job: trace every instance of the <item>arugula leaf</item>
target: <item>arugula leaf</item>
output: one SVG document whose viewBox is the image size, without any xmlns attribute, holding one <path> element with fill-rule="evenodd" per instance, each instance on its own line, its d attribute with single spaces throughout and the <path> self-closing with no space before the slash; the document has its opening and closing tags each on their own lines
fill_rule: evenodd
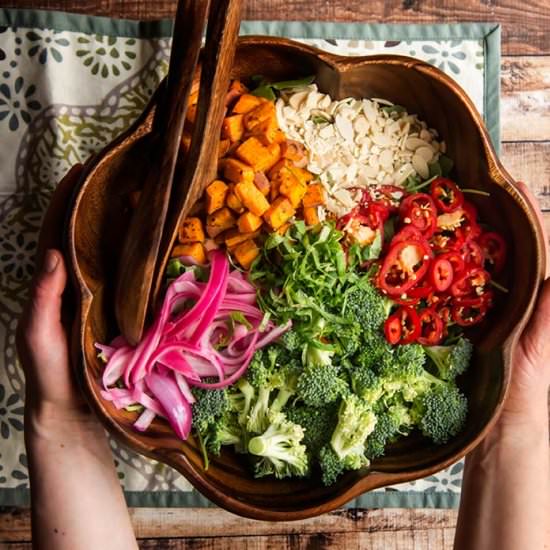
<svg viewBox="0 0 550 550">
<path fill-rule="evenodd" d="M 250 93 L 255 96 L 262 97 L 272 101 L 276 100 L 277 96 L 276 92 L 284 90 L 306 86 L 310 84 L 315 80 L 315 76 L 311 75 L 300 79 L 290 80 L 271 83 L 265 79 L 262 75 L 254 75 L 251 79 L 256 86 Z"/>
</svg>

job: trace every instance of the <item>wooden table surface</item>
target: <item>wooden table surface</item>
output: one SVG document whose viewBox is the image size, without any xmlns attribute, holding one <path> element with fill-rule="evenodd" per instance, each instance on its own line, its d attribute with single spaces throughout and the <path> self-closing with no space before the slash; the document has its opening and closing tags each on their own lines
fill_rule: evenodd
<svg viewBox="0 0 550 550">
<path fill-rule="evenodd" d="M 480 0 L 247 0 L 244 19 L 268 19 L 346 21 L 392 23 L 433 23 L 470 21 L 497 22 L 502 25 L 502 156 L 504 164 L 513 176 L 528 183 L 538 199 L 543 210 L 546 226 L 550 230 L 550 2 L 546 0 Z M 141 548 L 192 549 L 307 549 L 326 548 L 402 550 L 451 549 L 457 515 L 455 510 L 341 510 L 315 519 L 291 523 L 268 523 L 246 520 L 216 509 L 140 509 L 130 510 Z M 0 0 L 0 7 L 53 9 L 97 15 L 145 20 L 172 17 L 175 9 L 176 0 Z M 5 510 L 0 516 L 0 547 L 12 549 L 30 548 L 30 524 L 28 510 Z"/>
</svg>

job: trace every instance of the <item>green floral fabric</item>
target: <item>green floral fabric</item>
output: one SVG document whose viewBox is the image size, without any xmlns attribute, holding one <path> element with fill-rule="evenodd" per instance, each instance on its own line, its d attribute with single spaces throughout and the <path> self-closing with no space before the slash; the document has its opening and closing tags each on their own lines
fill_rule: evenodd
<svg viewBox="0 0 550 550">
<path fill-rule="evenodd" d="M 23 443 L 24 381 L 15 353 L 15 326 L 27 294 L 27 286 L 32 274 L 37 235 L 43 215 L 56 184 L 74 163 L 83 161 L 106 145 L 129 126 L 143 110 L 166 71 L 170 49 L 170 22 L 143 24 L 64 14 L 0 9 L 0 350 L 0 505 L 26 504 L 28 497 L 27 462 Z M 498 143 L 498 82 L 491 82 L 498 74 L 498 29 L 492 26 L 475 25 L 390 27 L 386 26 L 302 23 L 246 22 L 241 32 L 290 36 L 331 52 L 347 55 L 365 55 L 383 52 L 415 56 L 436 65 L 456 79 L 470 95 L 479 110 L 487 116 L 494 140 Z M 195 492 L 186 480 L 172 469 L 131 452 L 110 439 L 116 468 L 131 505 L 208 505 L 207 501 Z M 426 479 L 368 494 L 353 502 L 353 506 L 456 506 L 460 490 L 462 462 Z"/>
</svg>

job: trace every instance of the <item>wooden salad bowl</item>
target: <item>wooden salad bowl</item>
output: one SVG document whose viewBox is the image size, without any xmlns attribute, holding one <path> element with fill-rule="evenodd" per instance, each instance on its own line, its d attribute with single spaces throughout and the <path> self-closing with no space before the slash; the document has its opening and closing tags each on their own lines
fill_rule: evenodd
<svg viewBox="0 0 550 550">
<path fill-rule="evenodd" d="M 498 161 L 482 119 L 462 89 L 439 69 L 412 58 L 387 55 L 363 57 L 339 57 L 286 39 L 266 37 L 240 38 L 232 77 L 243 79 L 260 73 L 275 82 L 315 74 L 320 89 L 338 99 L 349 96 L 386 98 L 407 108 L 439 131 L 455 164 L 455 178 L 461 185 L 491 193 L 489 197 L 471 195 L 483 221 L 502 234 L 508 243 L 509 253 L 504 279 L 510 293 L 501 298 L 485 322 L 470 333 L 476 345 L 472 366 L 459 382 L 470 402 L 466 428 L 448 444 L 437 446 L 414 434 L 388 448 L 386 456 L 373 462 L 370 469 L 345 473 L 332 487 L 324 487 L 320 478 L 280 480 L 270 478 L 254 479 L 245 456 L 224 449 L 220 457 L 211 457 L 209 469 L 205 471 L 197 442 L 192 436 L 182 444 L 164 420 L 156 420 L 144 434 L 131 428 L 137 414 L 119 410 L 100 396 L 102 364 L 97 357 L 93 342 L 107 342 L 118 333 L 113 308 L 116 270 L 124 236 L 129 223 L 128 193 L 140 186 L 148 159 L 148 142 L 155 97 L 135 125 L 89 163 L 74 198 L 68 226 L 68 253 L 75 284 L 80 292 L 78 325 L 73 343 L 75 361 L 85 394 L 108 430 L 126 446 L 178 469 L 205 497 L 232 512 L 260 520 L 292 520 L 323 514 L 370 490 L 427 476 L 452 464 L 474 448 L 495 423 L 503 404 L 510 377 L 512 355 L 519 335 L 533 309 L 546 266 L 546 250 L 542 226 L 532 205 Z"/>
</svg>

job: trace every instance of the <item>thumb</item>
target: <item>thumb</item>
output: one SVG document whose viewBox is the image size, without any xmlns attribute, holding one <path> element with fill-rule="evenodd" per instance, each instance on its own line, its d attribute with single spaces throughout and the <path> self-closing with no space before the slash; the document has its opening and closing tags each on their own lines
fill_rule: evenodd
<svg viewBox="0 0 550 550">
<path fill-rule="evenodd" d="M 64 330 L 61 323 L 61 312 L 62 296 L 67 280 L 67 276 L 62 255 L 59 251 L 51 249 L 46 251 L 41 268 L 35 279 L 31 292 L 28 315 L 27 335 L 37 344 L 50 343 L 55 332 Z"/>
<path fill-rule="evenodd" d="M 534 313 L 520 340 L 520 346 L 523 353 L 528 362 L 536 369 L 545 369 L 548 377 L 548 366 L 550 363 L 550 340 L 548 337 L 548 333 L 550 326 L 550 279 L 544 282 Z"/>
</svg>

